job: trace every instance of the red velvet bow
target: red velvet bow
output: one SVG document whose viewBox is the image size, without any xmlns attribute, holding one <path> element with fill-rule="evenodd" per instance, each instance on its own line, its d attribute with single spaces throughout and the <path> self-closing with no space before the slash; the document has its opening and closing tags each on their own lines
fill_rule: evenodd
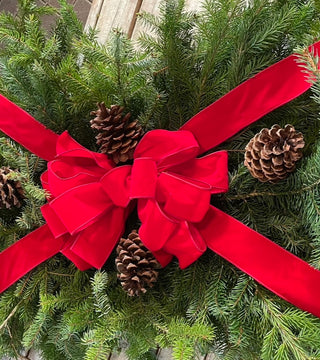
<svg viewBox="0 0 320 360">
<path fill-rule="evenodd" d="M 196 260 L 206 249 L 206 244 L 197 228 L 202 226 L 202 221 L 209 210 L 211 194 L 226 192 L 228 187 L 227 151 L 222 151 L 211 154 L 201 158 L 195 158 L 199 153 L 200 148 L 192 133 L 188 131 L 179 131 L 173 132 L 162 130 L 155 130 L 146 134 L 135 150 L 133 166 L 124 166 L 116 168 L 106 174 L 102 181 L 105 185 L 105 190 L 116 205 L 126 207 L 131 199 L 138 199 L 138 214 L 142 224 L 139 233 L 143 242 L 154 254 L 163 266 L 167 265 L 174 254 L 179 260 L 181 268 L 185 268 Z"/>
<path fill-rule="evenodd" d="M 150 132 L 142 139 L 135 152 L 133 166 L 114 167 L 113 163 L 104 155 L 90 151 L 80 145 L 65 132 L 59 136 L 57 143 L 57 156 L 48 163 L 48 170 L 42 176 L 43 187 L 51 194 L 48 204 L 42 206 L 42 213 L 52 233 L 56 239 L 63 236 L 65 244 L 61 251 L 76 264 L 79 269 L 84 270 L 92 267 L 101 268 L 122 234 L 130 200 L 138 199 L 138 210 L 142 225 L 139 233 L 145 244 L 156 256 L 163 266 L 172 259 L 171 253 L 179 258 L 181 267 L 186 267 L 196 260 L 206 249 L 205 243 L 197 229 L 209 208 L 211 194 L 227 191 L 228 186 L 227 153 L 223 151 L 208 155 L 202 158 L 195 159 L 199 152 L 199 145 L 190 131 L 171 132 L 163 130 L 155 130 Z"/>
</svg>

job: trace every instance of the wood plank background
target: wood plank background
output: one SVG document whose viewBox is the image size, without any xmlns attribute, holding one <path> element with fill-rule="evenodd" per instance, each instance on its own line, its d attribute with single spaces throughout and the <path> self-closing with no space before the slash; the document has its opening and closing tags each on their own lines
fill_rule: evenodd
<svg viewBox="0 0 320 360">
<path fill-rule="evenodd" d="M 98 39 L 103 44 L 107 39 L 112 29 L 119 27 L 132 39 L 136 40 L 141 32 L 145 31 L 142 24 L 137 19 L 137 13 L 142 12 L 148 12 L 157 15 L 159 12 L 159 6 L 162 0 L 93 0 L 91 8 L 86 25 L 87 30 L 90 27 L 99 30 Z M 201 1 L 193 0 L 186 0 L 186 8 L 189 10 L 196 11 L 201 8 Z"/>
</svg>

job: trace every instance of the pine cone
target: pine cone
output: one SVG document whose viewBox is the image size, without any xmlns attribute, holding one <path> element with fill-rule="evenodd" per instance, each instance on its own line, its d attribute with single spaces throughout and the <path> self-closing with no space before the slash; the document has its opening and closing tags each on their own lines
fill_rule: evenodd
<svg viewBox="0 0 320 360">
<path fill-rule="evenodd" d="M 273 125 L 271 129 L 263 129 L 251 139 L 246 148 L 244 165 L 248 168 L 252 176 L 263 182 L 269 182 L 274 183 L 287 177 L 289 173 L 293 172 L 295 169 L 296 163 L 302 156 L 302 152 L 301 150 L 305 144 L 302 133 L 296 131 L 292 125 L 286 125 L 284 129 L 277 125 Z"/>
<path fill-rule="evenodd" d="M 118 276 L 121 282 L 122 287 L 127 291 L 130 296 L 139 295 L 146 292 L 146 286 L 152 287 L 157 280 L 158 276 L 158 270 L 160 265 L 153 255 L 143 244 L 140 239 L 139 235 L 135 229 L 129 234 L 128 239 L 121 238 L 116 250 L 118 255 L 115 261 L 119 273 Z"/>
<path fill-rule="evenodd" d="M 138 142 L 143 135 L 143 131 L 141 126 L 137 120 L 130 120 L 131 114 L 122 115 L 124 108 L 117 105 L 112 105 L 110 109 L 107 108 L 103 102 L 98 104 L 99 110 L 91 112 L 91 115 L 95 115 L 96 117 L 90 121 L 92 128 L 97 130 L 99 133 L 96 137 L 97 143 L 100 147 L 100 151 L 109 155 L 116 164 L 132 159 L 135 148 Z"/>
<path fill-rule="evenodd" d="M 19 181 L 16 181 L 8 178 L 8 175 L 14 171 L 8 167 L 2 167 L 0 170 L 0 208 L 5 208 L 9 209 L 13 207 L 20 207 L 21 205 L 20 201 L 24 198 L 24 192 Z"/>
</svg>

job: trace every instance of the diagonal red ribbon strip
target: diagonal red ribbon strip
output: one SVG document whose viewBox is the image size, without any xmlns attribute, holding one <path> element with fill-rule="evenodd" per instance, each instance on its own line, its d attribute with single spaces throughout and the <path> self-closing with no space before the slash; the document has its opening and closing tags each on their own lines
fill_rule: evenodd
<svg viewBox="0 0 320 360">
<path fill-rule="evenodd" d="M 201 225 L 198 229 L 201 235 L 206 241 L 208 247 L 215 252 L 255 279 L 267 288 L 282 298 L 300 308 L 320 317 L 320 288 L 318 285 L 320 278 L 320 272 L 301 259 L 287 251 L 260 234 L 249 228 L 237 220 L 218 209 L 211 207 Z"/>
<path fill-rule="evenodd" d="M 262 71 L 253 77 L 238 86 L 197 114 L 181 127 L 181 130 L 187 130 L 193 133 L 200 146 L 200 154 L 215 147 L 235 134 L 242 129 L 273 110 L 297 97 L 309 89 L 311 85 L 306 79 L 306 74 L 303 73 L 297 62 L 298 57 L 294 54 L 286 58 Z M 320 41 L 308 47 L 309 51 L 317 54 L 320 49 Z"/>
<path fill-rule="evenodd" d="M 37 121 L 29 114 L 4 97 L 0 95 L 1 106 L 0 109 L 0 130 L 17 142 L 24 145 L 23 146 L 27 149 L 38 156 L 48 161 L 52 160 L 56 154 L 56 144 L 58 139 L 58 135 Z"/>
<path fill-rule="evenodd" d="M 84 269 L 91 265 L 100 267 L 109 255 L 122 230 L 126 216 L 130 210 L 129 202 L 130 198 L 138 198 L 138 211 L 142 222 L 141 233 L 142 239 L 164 265 L 175 255 L 179 258 L 180 266 L 185 267 L 197 259 L 208 246 L 280 296 L 298 306 L 320 317 L 320 291 L 313 284 L 320 279 L 320 272 L 312 268 L 308 264 L 226 214 L 208 205 L 207 191 L 214 193 L 226 190 L 226 159 L 223 153 L 216 153 L 197 160 L 196 155 L 217 145 L 268 112 L 298 96 L 310 87 L 297 65 L 295 54 L 267 69 L 242 84 L 192 118 L 178 132 L 152 131 L 143 138 L 136 150 L 134 168 L 125 166 L 114 169 L 101 154 L 94 153 L 82 147 L 66 134 L 59 137 L 4 97 L 0 97 L 0 129 L 37 155 L 51 161 L 44 179 L 47 187 L 51 188 L 53 196 L 43 210 L 48 224 L 31 233 L 0 254 L 0 272 L 5 275 L 0 280 L 0 291 L 4 290 L 20 277 L 43 261 L 60 251 L 70 258 L 79 268 Z M 108 229 L 113 231 L 111 237 L 103 241 L 98 240 L 105 230 L 105 218 L 112 219 Z M 77 219 L 70 218 L 70 210 L 76 203 L 82 215 Z M 141 181 L 141 174 L 149 169 L 154 173 L 151 182 Z M 92 191 L 103 197 L 97 202 L 89 198 Z M 199 214 L 192 214 L 192 204 L 199 206 Z M 118 194 L 110 185 L 118 186 L 124 191 Z M 181 202 L 184 192 L 188 192 L 187 203 Z M 159 230 L 157 240 L 153 239 L 155 227 Z M 320 42 L 312 46 L 317 51 L 320 47 Z M 214 169 L 206 172 L 206 166 Z M 199 198 L 203 200 L 200 204 L 196 204 Z M 30 256 L 23 257 L 26 250 Z M 224 126 L 219 126 L 222 118 Z M 72 207 L 64 207 L 69 202 Z"/>
</svg>

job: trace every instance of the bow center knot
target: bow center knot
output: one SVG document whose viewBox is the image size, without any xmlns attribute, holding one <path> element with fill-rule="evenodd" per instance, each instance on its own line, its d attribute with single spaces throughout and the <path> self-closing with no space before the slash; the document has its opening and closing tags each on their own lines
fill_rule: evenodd
<svg viewBox="0 0 320 360">
<path fill-rule="evenodd" d="M 115 205 L 122 207 L 127 207 L 131 199 L 146 198 L 155 198 L 158 174 L 157 165 L 155 161 L 150 158 L 136 158 L 133 165 L 125 165 L 114 168 L 106 173 L 102 178 L 100 182 L 105 193 L 107 193 L 109 197 Z"/>
<path fill-rule="evenodd" d="M 157 166 L 156 162 L 150 158 L 142 158 L 136 158 L 132 167 L 131 177 L 130 192 L 130 199 L 139 198 L 154 198 L 156 193 L 156 189 L 158 173 Z"/>
</svg>

